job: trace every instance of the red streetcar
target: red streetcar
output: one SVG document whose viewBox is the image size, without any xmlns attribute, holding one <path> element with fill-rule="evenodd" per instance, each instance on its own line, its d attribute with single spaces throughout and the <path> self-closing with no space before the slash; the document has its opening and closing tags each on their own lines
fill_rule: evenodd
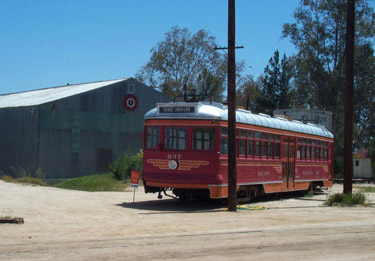
<svg viewBox="0 0 375 261">
<path fill-rule="evenodd" d="M 169 103 L 161 103 L 144 115 L 144 140 L 143 181 L 146 193 L 166 193 L 171 190 L 175 197 L 182 199 L 204 198 L 226 198 L 228 194 L 228 176 L 227 172 L 228 164 L 228 112 L 227 107 L 218 103 L 204 102 L 173 102 Z M 274 118 L 264 114 L 254 114 L 246 110 L 236 110 L 237 153 L 237 181 L 238 199 L 246 201 L 261 193 L 270 193 L 294 191 L 305 191 L 318 187 L 331 187 L 333 175 L 333 135 L 322 126 L 293 121 L 278 117 Z"/>
</svg>

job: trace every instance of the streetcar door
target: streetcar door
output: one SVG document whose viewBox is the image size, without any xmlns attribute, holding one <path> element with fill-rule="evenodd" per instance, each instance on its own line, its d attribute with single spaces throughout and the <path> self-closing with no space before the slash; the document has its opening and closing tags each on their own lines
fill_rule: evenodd
<svg viewBox="0 0 375 261">
<path fill-rule="evenodd" d="M 282 139 L 283 149 L 283 181 L 287 186 L 287 188 L 294 187 L 295 171 L 294 153 L 295 143 L 294 139 L 290 137 L 285 137 Z"/>
</svg>

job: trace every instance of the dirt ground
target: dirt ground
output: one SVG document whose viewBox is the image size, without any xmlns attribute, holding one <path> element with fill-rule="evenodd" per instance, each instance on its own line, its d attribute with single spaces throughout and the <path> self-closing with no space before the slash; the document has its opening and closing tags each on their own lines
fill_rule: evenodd
<svg viewBox="0 0 375 261">
<path fill-rule="evenodd" d="M 328 194 L 342 191 L 342 185 L 335 185 L 332 189 L 326 190 L 311 197 L 300 197 L 296 195 L 279 198 L 268 197 L 260 201 L 247 205 L 266 207 L 262 210 L 238 210 L 238 212 L 228 212 L 220 202 L 195 202 L 188 204 L 171 199 L 158 200 L 155 194 L 144 194 L 142 187 L 135 192 L 135 203 L 133 203 L 133 192 L 87 192 L 64 190 L 55 188 L 7 183 L 0 181 L 0 216 L 24 217 L 25 224 L 0 224 L 0 260 L 167 260 L 200 260 L 250 260 L 302 260 L 375 260 L 375 207 L 326 207 L 322 205 Z M 367 195 L 371 202 L 375 203 L 375 193 Z"/>
</svg>

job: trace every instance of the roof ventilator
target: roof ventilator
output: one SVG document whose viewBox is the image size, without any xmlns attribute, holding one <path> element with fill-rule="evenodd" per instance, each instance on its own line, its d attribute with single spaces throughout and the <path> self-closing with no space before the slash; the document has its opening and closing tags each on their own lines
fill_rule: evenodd
<svg viewBox="0 0 375 261">
<path fill-rule="evenodd" d="M 237 111 L 245 113 L 251 114 L 251 111 L 242 109 L 238 109 Z"/>
<path fill-rule="evenodd" d="M 267 114 L 260 113 L 257 115 L 269 118 L 271 118 L 271 116 Z"/>
</svg>

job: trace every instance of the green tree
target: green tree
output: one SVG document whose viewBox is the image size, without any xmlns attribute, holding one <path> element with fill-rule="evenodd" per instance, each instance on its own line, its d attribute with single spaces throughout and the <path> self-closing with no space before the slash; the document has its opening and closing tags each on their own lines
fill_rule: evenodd
<svg viewBox="0 0 375 261">
<path fill-rule="evenodd" d="M 239 88 L 237 89 L 236 96 L 236 101 L 239 106 L 254 112 L 258 112 L 257 97 L 262 94 L 262 92 L 259 87 L 259 83 L 254 80 L 253 76 L 249 75 L 245 76 L 241 79 Z"/>
<path fill-rule="evenodd" d="M 225 89 L 226 73 L 226 62 L 225 55 L 214 49 L 216 45 L 214 37 L 204 30 L 200 30 L 192 35 L 187 28 L 180 28 L 176 26 L 165 34 L 165 39 L 157 44 L 156 47 L 152 48 L 150 61 L 140 69 L 136 76 L 137 79 L 143 82 L 161 90 L 164 93 L 171 96 L 181 95 L 185 84 L 187 85 L 188 90 L 194 88 L 198 90 L 198 93 L 206 93 L 213 96 L 214 100 L 221 100 Z"/>
<path fill-rule="evenodd" d="M 345 61 L 346 6 L 346 0 L 301 0 L 300 6 L 294 12 L 295 23 L 287 23 L 283 25 L 283 37 L 290 39 L 297 50 L 297 54 L 292 57 L 294 82 L 296 89 L 296 95 L 297 105 L 305 105 L 322 109 L 327 109 L 333 112 L 333 131 L 335 135 L 336 145 L 336 154 L 342 154 L 342 134 L 343 130 L 342 126 L 343 110 L 344 106 L 343 99 L 345 83 L 344 67 Z M 375 35 L 375 16 L 374 11 L 367 0 L 356 0 L 356 45 L 362 45 L 372 41 Z"/>
<path fill-rule="evenodd" d="M 358 149 L 363 146 L 368 147 L 370 146 L 370 140 L 375 138 L 375 60 L 374 51 L 369 43 L 356 47 L 355 52 L 355 62 L 354 66 L 355 72 L 355 97 L 354 116 L 358 131 L 356 133 L 354 146 Z"/>
<path fill-rule="evenodd" d="M 264 73 L 261 80 L 262 84 L 263 95 L 257 95 L 257 101 L 259 109 L 270 114 L 273 114 L 273 110 L 280 108 L 286 108 L 290 107 L 291 99 L 291 87 L 290 83 L 291 75 L 289 63 L 285 53 L 280 62 L 279 54 L 278 50 L 276 50 L 273 57 L 269 60 L 269 64 L 265 67 Z"/>
</svg>

